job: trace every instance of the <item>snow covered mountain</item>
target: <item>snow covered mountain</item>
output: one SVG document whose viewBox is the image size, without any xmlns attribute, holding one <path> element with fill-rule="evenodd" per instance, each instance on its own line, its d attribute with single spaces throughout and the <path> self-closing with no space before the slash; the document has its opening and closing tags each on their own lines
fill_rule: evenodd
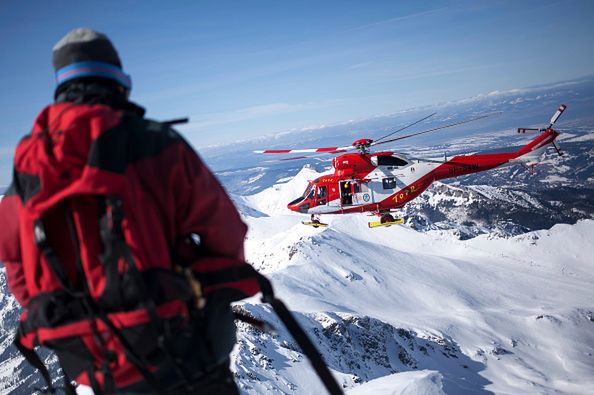
<svg viewBox="0 0 594 395">
<path fill-rule="evenodd" d="M 546 153 L 541 163 L 530 172 L 520 166 L 505 167 L 464 177 L 444 183 L 437 183 L 417 199 L 404 208 L 404 214 L 409 216 L 411 223 L 418 229 L 455 229 L 461 238 L 469 238 L 484 233 L 494 232 L 500 235 L 516 235 L 532 230 L 545 229 L 559 223 L 574 223 L 581 219 L 594 218 L 594 149 L 592 145 L 594 133 L 591 132 L 561 143 L 564 149 L 564 155 L 560 158 L 553 149 Z"/>
<path fill-rule="evenodd" d="M 278 295 L 293 310 L 348 394 L 452 394 L 499 393 L 590 394 L 594 384 L 594 238 L 594 78 L 564 84 L 484 95 L 456 103 L 445 103 L 398 114 L 263 140 L 204 150 L 205 159 L 217 172 L 249 226 L 246 252 L 248 261 L 271 278 Z M 407 219 L 405 225 L 369 230 L 366 215 L 328 216 L 329 228 L 319 230 L 300 225 L 304 217 L 286 210 L 286 203 L 301 195 L 308 181 L 329 170 L 329 158 L 272 164 L 248 153 L 252 149 L 274 146 L 324 146 L 361 137 L 362 130 L 376 136 L 438 108 L 441 115 L 437 123 L 482 112 L 503 110 L 512 117 L 498 117 L 491 123 L 425 139 L 420 143 L 396 148 L 416 156 L 430 157 L 519 145 L 528 137 L 509 133 L 517 126 L 541 126 L 562 101 L 569 107 L 559 124 L 564 130 L 559 140 L 565 156 L 550 152 L 532 173 L 516 165 L 435 184 L 401 212 Z M 239 341 L 232 357 L 232 367 L 244 394 L 324 394 L 323 388 L 305 358 L 269 307 L 252 298 L 235 307 L 275 325 L 278 333 L 269 335 L 239 322 Z M 10 346 L 19 311 L 14 300 L 8 293 L 2 268 L 0 282 L 0 394 L 31 394 L 40 378 Z M 43 354 L 55 375 L 58 369 L 54 356 Z"/>
<path fill-rule="evenodd" d="M 317 344 L 329 365 L 345 388 L 359 393 L 589 393 L 594 383 L 594 292 L 590 284 L 594 277 L 593 248 L 594 220 L 583 220 L 574 225 L 557 225 L 550 229 L 509 237 L 487 234 L 461 241 L 450 231 L 431 230 L 421 233 L 405 225 L 370 231 L 365 224 L 370 219 L 364 215 L 329 217 L 330 227 L 321 231 L 299 225 L 300 216 L 282 211 L 274 202 L 292 195 L 317 173 L 306 167 L 294 179 L 240 200 L 251 210 L 244 216 L 250 227 L 247 249 L 249 261 L 272 278 L 278 292 L 297 313 L 300 321 Z M 234 368 L 245 393 L 324 393 L 303 356 L 283 329 L 274 337 L 241 324 L 240 341 L 234 357 Z M 248 301 L 241 307 L 257 317 L 282 327 L 267 307 Z"/>
</svg>

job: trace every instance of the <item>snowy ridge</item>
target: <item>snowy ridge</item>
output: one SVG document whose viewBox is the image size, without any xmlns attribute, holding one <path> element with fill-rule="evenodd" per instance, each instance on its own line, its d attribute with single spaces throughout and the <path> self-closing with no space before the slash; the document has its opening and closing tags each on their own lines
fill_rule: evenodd
<svg viewBox="0 0 594 395">
<path fill-rule="evenodd" d="M 304 166 L 294 177 L 290 178 L 290 182 L 279 183 L 265 190 L 254 195 L 244 196 L 243 199 L 246 204 L 251 207 L 269 215 L 282 215 L 287 213 L 287 203 L 302 195 L 309 181 L 319 177 L 324 174 L 328 174 L 329 172 L 323 173 L 319 173 L 310 166 Z"/>
<path fill-rule="evenodd" d="M 363 383 L 400 372 L 446 367 L 444 373 L 438 373 L 440 377 L 455 377 L 473 380 L 487 384 L 487 380 L 474 375 L 471 366 L 480 367 L 469 358 L 463 355 L 457 345 L 442 337 L 430 334 L 419 334 L 413 331 L 399 328 L 373 318 L 343 313 L 319 313 L 315 314 L 298 314 L 301 324 L 307 328 L 329 365 L 345 388 L 354 388 Z M 279 390 L 287 392 L 306 393 L 317 393 L 319 386 L 308 374 L 309 368 L 303 356 L 290 336 L 282 329 L 275 335 L 259 333 L 245 324 L 240 324 L 241 336 L 237 352 L 236 367 L 236 377 L 242 382 L 244 390 L 261 393 Z M 268 310 L 262 312 L 262 306 L 246 305 L 242 309 L 249 309 L 249 313 L 258 317 L 270 314 Z M 282 328 L 282 324 L 275 320 L 275 326 Z M 279 380 L 278 370 L 285 372 Z M 255 365 L 260 369 L 249 368 Z"/>
</svg>

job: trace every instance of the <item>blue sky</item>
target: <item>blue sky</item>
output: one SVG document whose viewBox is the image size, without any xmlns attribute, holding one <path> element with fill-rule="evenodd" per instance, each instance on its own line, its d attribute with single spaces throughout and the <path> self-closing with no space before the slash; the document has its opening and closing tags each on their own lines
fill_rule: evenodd
<svg viewBox="0 0 594 395">
<path fill-rule="evenodd" d="M 147 108 L 149 117 L 159 120 L 190 115 L 192 123 L 179 128 L 196 147 L 222 143 L 284 131 L 340 122 L 394 112 L 415 106 L 462 98 L 482 93 L 570 79 L 594 73 L 594 1 L 563 0 L 517 1 L 478 0 L 438 1 L 122 1 L 101 2 L 47 1 L 4 2 L 0 8 L 0 84 L 2 91 L 0 98 L 0 184 L 6 184 L 13 149 L 20 137 L 28 132 L 34 116 L 51 101 L 54 87 L 50 48 L 67 32 L 75 27 L 88 26 L 108 34 L 119 51 L 125 69 L 133 78 L 132 99 Z"/>
</svg>

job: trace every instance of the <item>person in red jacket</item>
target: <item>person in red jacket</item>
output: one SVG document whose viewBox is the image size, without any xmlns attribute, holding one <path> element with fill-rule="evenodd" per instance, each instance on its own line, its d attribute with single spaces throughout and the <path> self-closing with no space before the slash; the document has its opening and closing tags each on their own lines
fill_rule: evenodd
<svg viewBox="0 0 594 395">
<path fill-rule="evenodd" d="M 123 71 L 118 53 L 105 35 L 89 29 L 75 29 L 59 41 L 53 49 L 53 63 L 56 73 L 55 103 L 44 109 L 36 119 L 32 132 L 21 141 L 16 151 L 13 183 L 0 203 L 0 259 L 5 265 L 9 288 L 24 310 L 21 327 L 32 329 L 33 343 L 49 344 L 57 350 L 63 345 L 64 323 L 78 323 L 80 318 L 75 313 L 77 304 L 72 291 L 84 289 L 88 298 L 114 317 L 134 310 L 141 301 L 126 301 L 127 291 L 136 287 L 129 284 L 117 291 L 126 307 L 112 301 L 106 254 L 94 240 L 104 236 L 94 229 L 113 208 L 106 209 L 92 197 L 117 191 L 123 205 L 125 217 L 121 225 L 129 253 L 115 258 L 116 275 L 128 263 L 141 269 L 148 285 L 162 281 L 162 273 L 180 269 L 179 261 L 189 262 L 192 272 L 207 274 L 220 270 L 240 269 L 245 266 L 243 244 L 247 228 L 221 185 L 186 141 L 167 125 L 144 119 L 144 109 L 129 101 L 132 80 Z M 235 341 L 235 329 L 229 303 L 259 292 L 256 279 L 240 277 L 224 282 L 202 283 L 199 313 L 207 317 L 194 334 L 209 341 L 210 363 L 204 371 L 179 373 L 202 357 L 200 349 L 190 353 L 185 348 L 197 347 L 189 339 L 186 345 L 178 335 L 172 342 L 188 361 L 148 355 L 139 359 L 153 361 L 148 369 L 161 387 L 160 394 L 216 394 L 238 393 L 229 365 L 229 354 Z M 108 358 L 104 365 L 69 361 L 56 350 L 67 377 L 89 385 L 98 393 L 148 394 L 157 392 L 138 366 Z M 149 297 L 155 298 L 156 315 L 173 307 L 167 293 L 176 294 L 177 288 L 160 285 Z M 93 341 L 102 341 L 96 333 L 69 339 L 68 347 L 79 341 L 93 352 Z M 96 326 L 103 315 L 96 313 L 91 324 Z M 75 215 L 60 217 L 62 208 Z M 37 216 L 44 218 L 44 228 L 39 226 Z M 47 239 L 54 250 L 47 249 Z"/>
</svg>

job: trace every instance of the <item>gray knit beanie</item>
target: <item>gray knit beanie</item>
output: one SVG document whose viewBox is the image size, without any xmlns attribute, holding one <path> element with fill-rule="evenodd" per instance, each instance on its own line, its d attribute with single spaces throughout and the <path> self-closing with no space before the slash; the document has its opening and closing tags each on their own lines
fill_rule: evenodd
<svg viewBox="0 0 594 395">
<path fill-rule="evenodd" d="M 70 80 L 83 77 L 95 77 L 111 79 L 115 81 L 127 90 L 131 90 L 131 78 L 123 72 L 120 58 L 114 46 L 106 35 L 88 28 L 78 28 L 65 35 L 53 48 L 53 64 L 56 74 L 57 87 Z"/>
</svg>

